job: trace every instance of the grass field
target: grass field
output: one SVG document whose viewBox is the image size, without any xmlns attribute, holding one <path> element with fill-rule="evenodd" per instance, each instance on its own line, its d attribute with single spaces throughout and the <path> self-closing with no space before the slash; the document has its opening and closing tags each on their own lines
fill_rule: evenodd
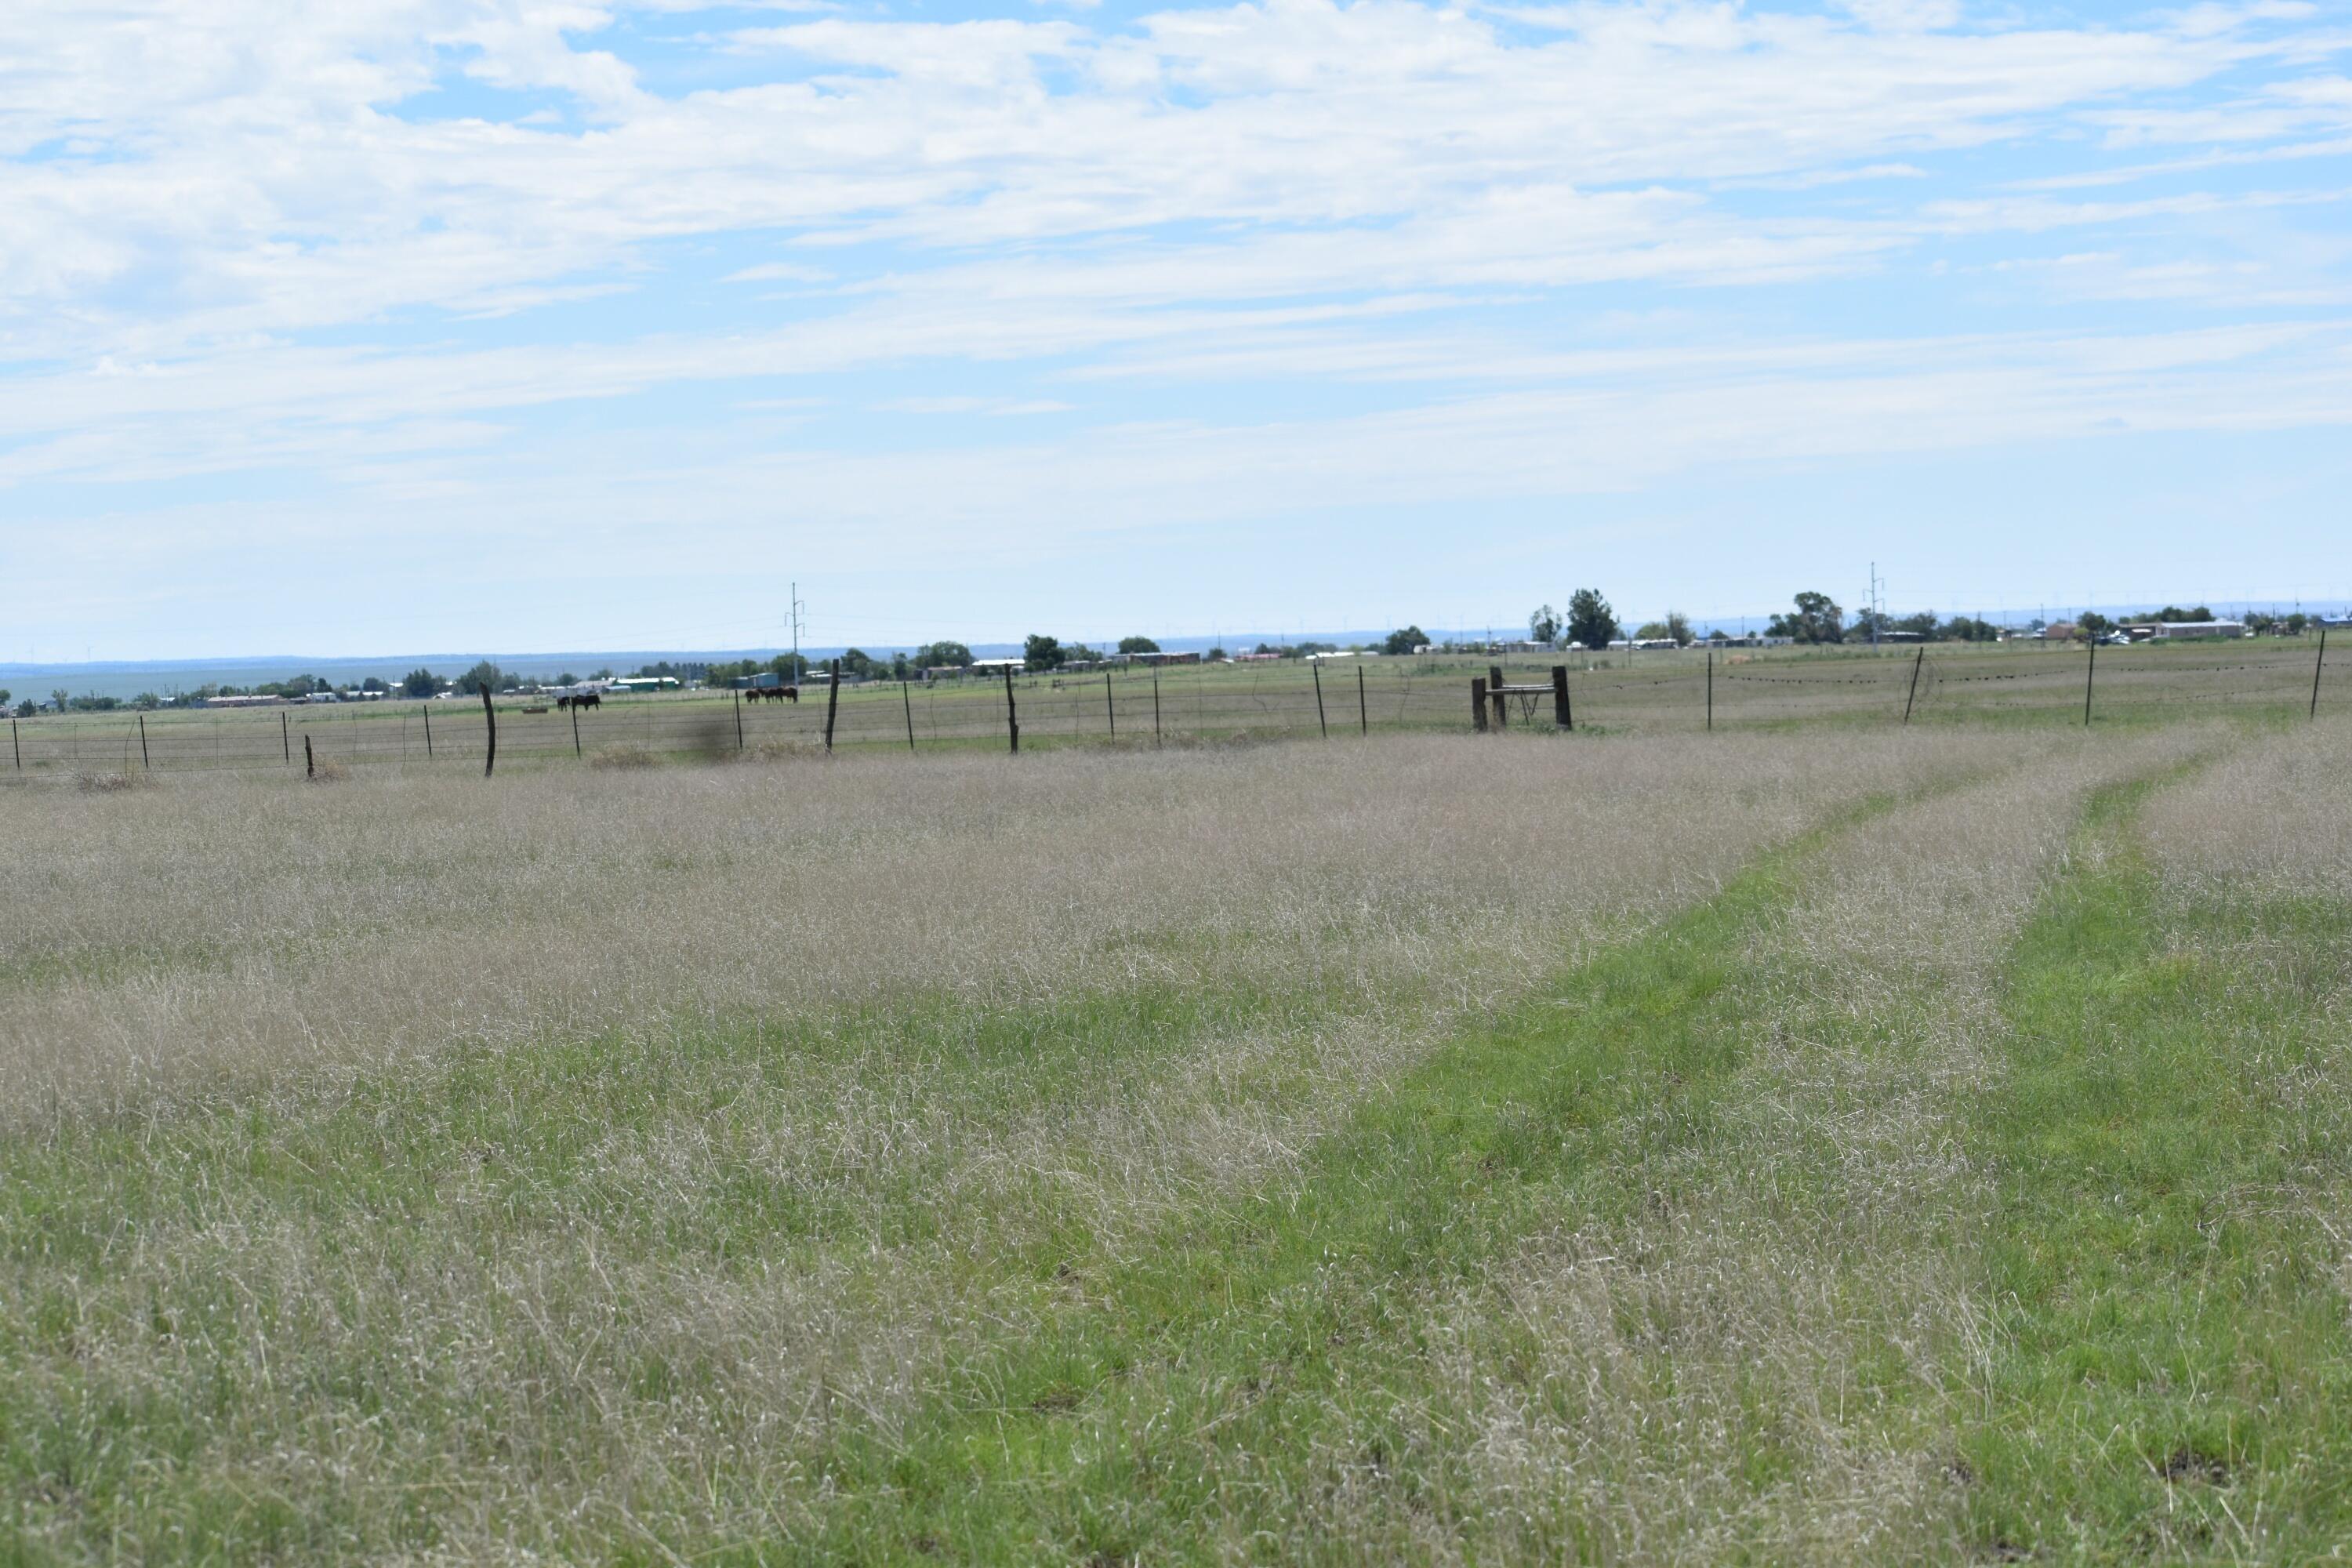
<svg viewBox="0 0 2352 1568">
<path fill-rule="evenodd" d="M 2302 722 L 2292 700 L 2189 700 L 2203 673 L 2166 649 L 2165 692 L 2084 729 L 2055 701 L 1904 729 L 1824 697 L 1715 734 L 1627 712 L 1588 735 L 1390 733 L 1348 743 L 852 752 L 602 768 L 362 768 L 317 787 L 287 772 L 163 772 L 146 787 L 81 788 L 58 766 L 0 792 L 9 931 L 0 980 L 0 1562 L 850 1563 L 2315 1561 L 2352 1536 L 2352 721 Z M 1884 683 L 1875 662 L 1776 668 Z"/>
</svg>

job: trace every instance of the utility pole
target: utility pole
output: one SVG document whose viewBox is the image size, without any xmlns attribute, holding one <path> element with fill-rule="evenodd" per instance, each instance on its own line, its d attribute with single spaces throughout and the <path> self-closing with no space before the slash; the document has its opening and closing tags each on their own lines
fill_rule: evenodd
<svg viewBox="0 0 2352 1568">
<path fill-rule="evenodd" d="M 790 603 L 789 607 L 792 638 L 792 682 L 796 685 L 802 680 L 802 670 L 800 651 L 801 640 L 802 617 L 804 605 L 798 596 L 796 580 L 790 584 Z"/>
</svg>

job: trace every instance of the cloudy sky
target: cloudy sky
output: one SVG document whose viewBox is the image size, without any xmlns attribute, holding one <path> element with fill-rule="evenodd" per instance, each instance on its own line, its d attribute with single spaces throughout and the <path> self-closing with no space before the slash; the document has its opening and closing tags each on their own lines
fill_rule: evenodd
<svg viewBox="0 0 2352 1568">
<path fill-rule="evenodd" d="M 1832 5 L 1272 1 L 1194 6 L 627 0 L 9 0 L 0 20 L 0 658 L 773 645 L 797 578 L 814 643 L 1506 621 L 1589 582 L 1634 613 L 1755 614 L 1811 585 L 1854 602 L 1875 559 L 1896 608 L 2352 594 L 2352 6 L 2263 1 L 2170 9 L 1881 0 Z"/>
</svg>

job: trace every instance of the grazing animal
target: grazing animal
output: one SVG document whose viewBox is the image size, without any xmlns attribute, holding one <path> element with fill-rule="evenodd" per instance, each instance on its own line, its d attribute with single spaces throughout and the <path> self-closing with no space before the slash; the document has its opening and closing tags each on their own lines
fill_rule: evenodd
<svg viewBox="0 0 2352 1568">
<path fill-rule="evenodd" d="M 558 700 L 558 709 L 593 709 L 601 707 L 601 694 L 593 691 L 579 694 L 560 696 Z"/>
<path fill-rule="evenodd" d="M 798 703 L 799 694 L 797 687 L 761 688 L 748 688 L 744 695 L 751 700 L 780 700 Z"/>
</svg>

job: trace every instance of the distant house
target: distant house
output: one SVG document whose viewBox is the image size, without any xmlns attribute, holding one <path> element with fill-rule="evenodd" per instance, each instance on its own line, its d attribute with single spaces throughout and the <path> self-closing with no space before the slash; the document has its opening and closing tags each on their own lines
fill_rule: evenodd
<svg viewBox="0 0 2352 1568">
<path fill-rule="evenodd" d="M 1007 671 L 1017 674 L 1026 672 L 1025 658 L 1017 657 L 1009 658 L 975 659 L 970 668 L 976 674 L 997 675 Z"/>
</svg>

